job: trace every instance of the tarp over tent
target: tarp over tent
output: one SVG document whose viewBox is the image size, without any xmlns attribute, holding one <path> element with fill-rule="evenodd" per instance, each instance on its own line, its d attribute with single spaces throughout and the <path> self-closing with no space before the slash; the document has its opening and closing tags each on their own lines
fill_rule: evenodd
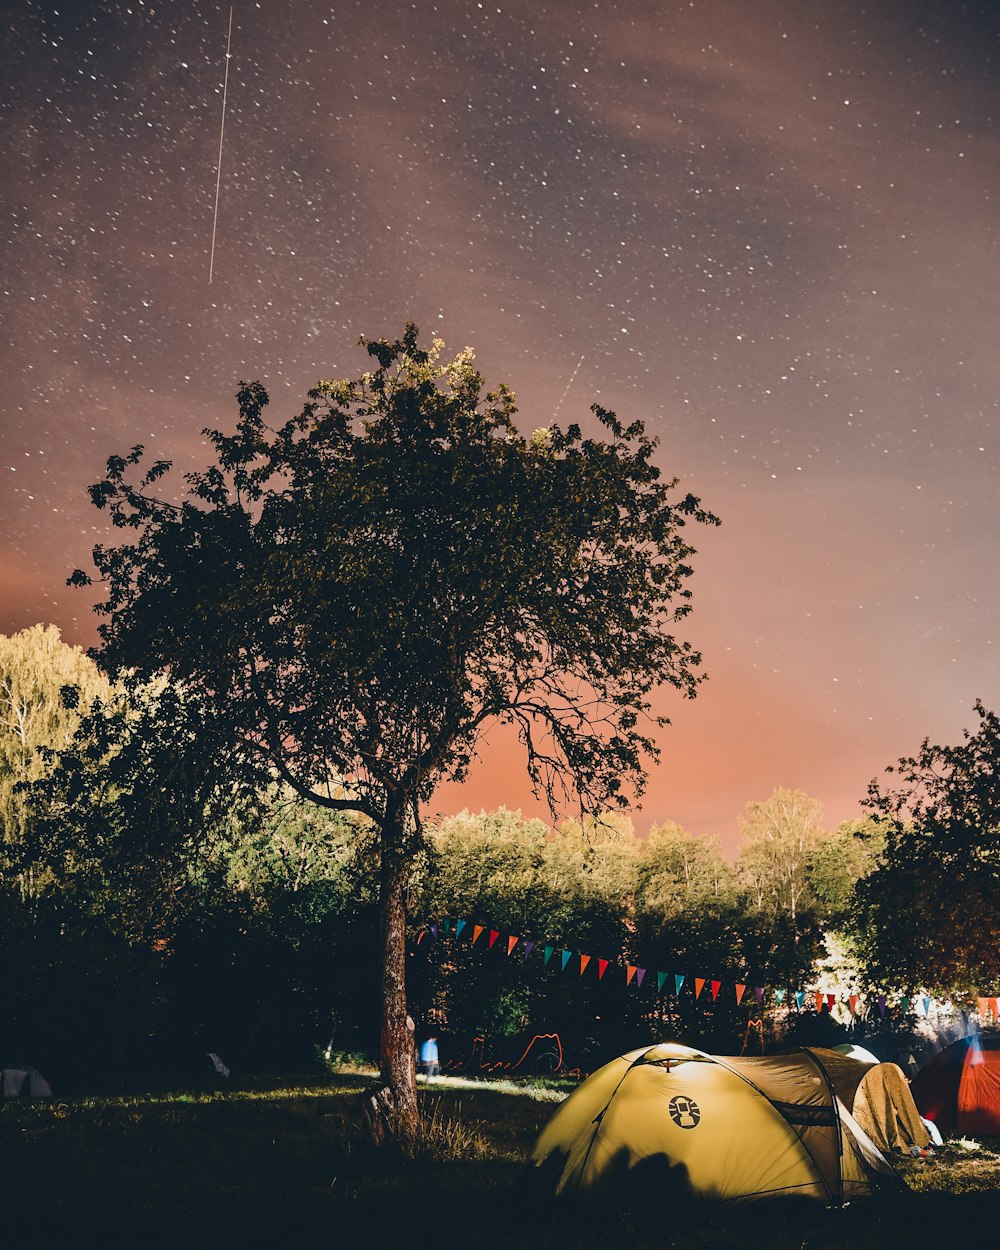
<svg viewBox="0 0 1000 1250">
<path fill-rule="evenodd" d="M 835 1205 L 870 1191 L 877 1175 L 893 1176 L 893 1168 L 860 1128 L 835 1089 L 821 1059 L 808 1050 L 768 1058 L 720 1057 L 676 1044 L 662 1044 L 630 1052 L 594 1072 L 560 1106 L 536 1142 L 531 1159 L 562 1196 L 613 1197 L 623 1190 L 737 1201 L 780 1195 L 801 1195 Z"/>
<path fill-rule="evenodd" d="M 13 1065 L 0 1069 L 3 1099 L 18 1098 L 52 1098 L 52 1088 L 38 1070 L 29 1065 Z"/>
<path fill-rule="evenodd" d="M 942 1133 L 1000 1135 L 1000 1036 L 984 1034 L 959 1039 L 932 1057 L 914 1077 L 911 1086 L 914 1100 L 922 1115 L 935 1122 Z"/>
<path fill-rule="evenodd" d="M 930 1145 L 930 1135 L 922 1122 L 902 1070 L 896 1064 L 880 1062 L 872 1056 L 871 1062 L 846 1052 L 842 1046 L 830 1050 L 810 1048 L 823 1064 L 837 1093 L 866 1134 L 884 1154 L 897 1149 L 909 1151 L 912 1146 L 922 1149 Z"/>
</svg>

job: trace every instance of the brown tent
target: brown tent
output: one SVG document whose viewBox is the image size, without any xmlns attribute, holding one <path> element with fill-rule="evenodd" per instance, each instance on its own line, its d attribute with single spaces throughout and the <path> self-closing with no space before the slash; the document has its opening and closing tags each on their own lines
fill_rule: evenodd
<svg viewBox="0 0 1000 1250">
<path fill-rule="evenodd" d="M 911 1147 L 924 1148 L 930 1145 L 930 1136 L 923 1124 L 904 1075 L 898 1066 L 890 1063 L 864 1062 L 841 1052 L 816 1048 L 814 1052 L 823 1064 L 839 1096 L 867 1136 L 886 1154 L 897 1148 L 908 1152 Z"/>
</svg>

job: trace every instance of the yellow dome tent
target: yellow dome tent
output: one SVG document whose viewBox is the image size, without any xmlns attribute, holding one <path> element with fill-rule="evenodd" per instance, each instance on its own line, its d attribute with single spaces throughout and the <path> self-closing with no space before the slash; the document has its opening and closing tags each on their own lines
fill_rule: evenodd
<svg viewBox="0 0 1000 1250">
<path fill-rule="evenodd" d="M 659 1198 L 684 1195 L 737 1202 L 778 1195 L 800 1195 L 835 1205 L 869 1192 L 877 1175 L 894 1176 L 893 1168 L 857 1124 L 838 1094 L 822 1060 L 807 1049 L 768 1058 L 720 1057 L 676 1044 L 662 1044 L 630 1052 L 597 1070 L 562 1103 L 536 1142 L 531 1161 L 564 1197 L 610 1198 L 626 1190 Z"/>
</svg>

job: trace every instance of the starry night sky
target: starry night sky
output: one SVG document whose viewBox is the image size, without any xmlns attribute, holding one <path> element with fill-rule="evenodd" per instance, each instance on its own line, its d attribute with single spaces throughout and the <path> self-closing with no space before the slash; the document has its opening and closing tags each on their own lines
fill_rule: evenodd
<svg viewBox="0 0 1000 1250">
<path fill-rule="evenodd" d="M 235 0 L 213 282 L 209 277 L 229 3 L 4 0 L 2 95 L 2 449 L 0 455 L 0 632 L 53 620 L 71 643 L 94 641 L 90 598 L 63 585 L 104 531 L 85 494 L 109 455 L 139 442 L 185 469 L 208 461 L 202 426 L 232 426 L 238 380 L 259 378 L 271 392 L 275 420 L 294 414 L 317 377 L 354 376 L 366 366 L 358 335 L 395 337 L 409 319 L 456 351 L 470 343 L 488 382 L 514 386 L 525 428 L 585 418 L 593 401 L 647 421 L 662 440 L 662 466 L 723 519 L 723 528 L 696 534 L 695 610 L 685 627 L 711 676 L 694 703 L 663 699 L 672 721 L 637 827 L 668 818 L 733 842 L 737 813 L 780 783 L 823 800 L 828 825 L 855 815 L 869 779 L 925 737 L 949 743 L 974 722 L 973 699 L 1000 706 L 1000 580 L 996 577 L 1000 294 L 1000 15 L 992 3 L 922 0 L 489 1 Z M 441 791 L 439 808 L 532 805 L 509 742 L 494 738 L 466 788 Z"/>
</svg>

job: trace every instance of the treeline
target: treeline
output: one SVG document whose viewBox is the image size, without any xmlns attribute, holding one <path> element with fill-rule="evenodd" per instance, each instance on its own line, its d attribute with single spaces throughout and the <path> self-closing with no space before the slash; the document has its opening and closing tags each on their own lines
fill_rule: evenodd
<svg viewBox="0 0 1000 1250">
<path fill-rule="evenodd" d="M 206 1073 L 208 1051 L 220 1053 L 235 1071 L 302 1068 L 325 1050 L 375 1052 L 379 994 L 376 838 L 364 820 L 306 805 L 273 783 L 231 767 L 206 708 L 167 682 L 110 686 L 81 652 L 62 643 L 55 628 L 38 626 L 0 641 L 0 822 L 0 924 L 2 928 L 0 1062 L 31 1061 L 66 1084 Z M 408 989 L 418 1033 L 437 1032 L 446 1058 L 465 1058 L 477 1037 L 484 1058 L 515 1059 L 534 1034 L 559 1033 L 571 1061 L 584 1063 L 666 1032 L 720 1051 L 740 1046 L 755 1004 L 751 995 L 737 1006 L 733 984 L 808 987 L 830 934 L 864 957 L 855 975 L 882 986 L 905 955 L 913 985 L 957 985 L 962 975 L 990 976 L 957 896 L 941 881 L 929 941 L 940 941 L 948 919 L 965 944 L 949 951 L 948 980 L 933 981 L 934 948 L 892 930 L 892 911 L 912 903 L 913 872 L 931 872 L 933 848 L 910 808 L 886 797 L 870 818 L 825 831 L 819 804 L 801 792 L 781 789 L 744 809 L 739 854 L 730 862 L 716 841 L 667 822 L 640 838 L 620 814 L 552 827 L 508 811 L 446 817 L 422 830 L 408 897 L 411 930 Z M 638 992 L 620 975 L 589 975 L 449 934 L 417 943 L 421 928 L 457 917 L 533 941 L 726 982 L 718 1001 L 656 993 L 651 981 Z M 974 917 L 985 926 L 998 893 L 984 834 Z M 982 730 L 970 740 L 983 776 L 999 755 L 996 719 L 981 709 Z M 990 819 L 981 784 L 976 792 L 978 820 Z"/>
</svg>

